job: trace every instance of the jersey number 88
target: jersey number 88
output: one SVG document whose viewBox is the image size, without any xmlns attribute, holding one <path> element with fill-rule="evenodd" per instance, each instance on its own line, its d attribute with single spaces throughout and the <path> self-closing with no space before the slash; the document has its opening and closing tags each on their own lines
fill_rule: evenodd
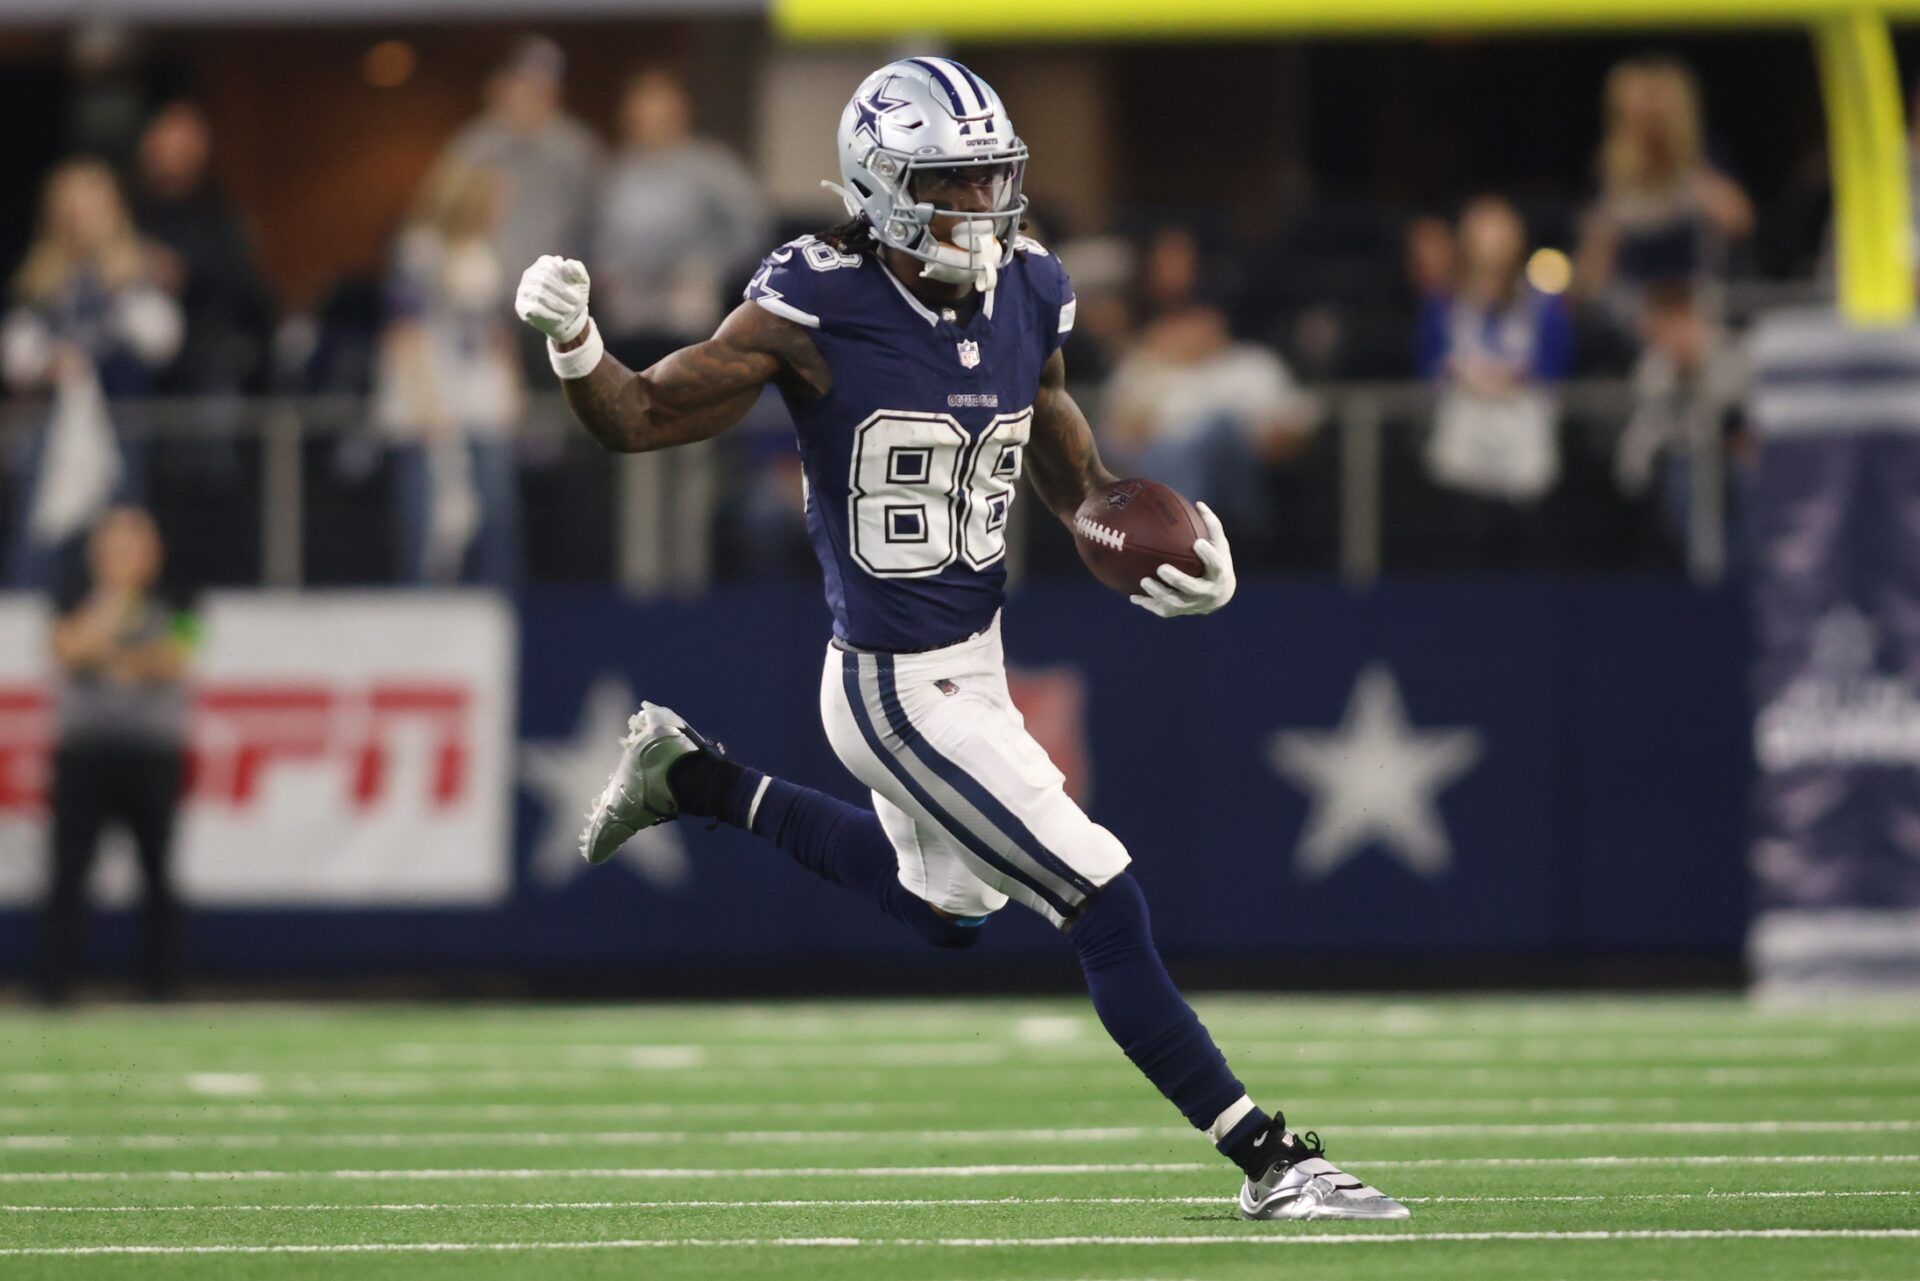
<svg viewBox="0 0 1920 1281">
<path fill-rule="evenodd" d="M 1031 407 L 1016 414 L 997 416 L 976 439 L 952 415 L 885 410 L 874 413 L 855 430 L 849 488 L 849 534 L 853 556 L 863 569 L 877 577 L 919 577 L 935 575 L 959 559 L 981 571 L 1004 557 L 1006 524 L 1021 471 L 1022 450 L 1031 435 Z"/>
</svg>

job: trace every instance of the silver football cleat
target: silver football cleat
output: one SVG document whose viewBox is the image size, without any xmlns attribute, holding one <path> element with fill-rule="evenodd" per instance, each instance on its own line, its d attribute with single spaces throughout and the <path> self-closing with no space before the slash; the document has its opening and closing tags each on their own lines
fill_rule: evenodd
<svg viewBox="0 0 1920 1281">
<path fill-rule="evenodd" d="M 589 814 L 580 841 L 581 854 L 596 865 L 609 859 L 634 833 L 674 818 L 679 810 L 666 781 L 668 769 L 678 759 L 699 748 L 699 742 L 684 720 L 669 709 L 643 702 L 641 710 L 629 719 L 620 762 Z"/>
<path fill-rule="evenodd" d="M 1260 1180 L 1246 1179 L 1238 1199 L 1240 1216 L 1249 1220 L 1402 1220 L 1411 1217 L 1408 1208 L 1325 1160 L 1314 1141 L 1306 1156 L 1290 1163 L 1276 1163 Z"/>
</svg>

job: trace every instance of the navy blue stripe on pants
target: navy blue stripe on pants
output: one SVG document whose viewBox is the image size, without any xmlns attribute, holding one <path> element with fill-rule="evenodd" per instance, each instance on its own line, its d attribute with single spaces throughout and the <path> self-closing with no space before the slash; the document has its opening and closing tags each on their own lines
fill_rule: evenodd
<svg viewBox="0 0 1920 1281">
<path fill-rule="evenodd" d="M 843 686 L 857 725 L 870 750 L 883 767 L 939 824 L 986 864 L 1029 889 L 1064 918 L 1072 918 L 1078 906 L 1008 861 L 978 834 L 955 818 L 891 753 L 867 707 L 860 683 L 858 655 L 848 654 L 843 661 Z"/>
<path fill-rule="evenodd" d="M 939 752 L 910 720 L 899 700 L 892 655 L 878 655 L 876 678 L 883 711 L 893 731 L 918 760 L 977 809 L 1002 835 L 1009 839 L 1046 871 L 1071 887 L 1081 898 L 1093 894 L 1097 888 L 1046 847 L 1031 830 L 979 781 Z"/>
</svg>

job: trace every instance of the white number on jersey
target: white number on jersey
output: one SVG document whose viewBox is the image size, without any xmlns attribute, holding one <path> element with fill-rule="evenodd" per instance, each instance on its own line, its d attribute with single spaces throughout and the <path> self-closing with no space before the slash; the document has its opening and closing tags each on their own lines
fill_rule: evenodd
<svg viewBox="0 0 1920 1281">
<path fill-rule="evenodd" d="M 921 577 L 935 575 L 961 557 L 974 569 L 984 569 L 1004 557 L 1006 525 L 1022 468 L 1022 451 L 1030 436 L 1032 409 L 996 417 L 976 440 L 951 415 L 880 410 L 855 429 L 849 483 L 849 536 L 855 561 L 876 577 Z"/>
<path fill-rule="evenodd" d="M 748 285 L 747 294 L 775 314 L 812 328 L 819 327 L 819 318 L 800 310 L 786 302 L 783 294 L 771 286 L 770 279 L 774 270 L 790 262 L 795 251 L 799 250 L 812 271 L 820 272 L 859 267 L 863 261 L 859 255 L 842 252 L 808 234 L 789 243 L 770 254 Z"/>
<path fill-rule="evenodd" d="M 1017 414 L 996 417 L 976 444 L 965 497 L 966 513 L 960 550 L 970 566 L 977 570 L 985 569 L 1005 555 L 1006 526 L 1022 470 L 1023 450 L 1029 438 L 1033 413 L 1030 407 Z"/>
<path fill-rule="evenodd" d="M 839 251 L 829 244 L 804 236 L 797 244 L 803 246 L 803 253 L 810 267 L 816 271 L 828 271 L 847 267 L 858 268 L 862 262 L 861 255 Z"/>
</svg>

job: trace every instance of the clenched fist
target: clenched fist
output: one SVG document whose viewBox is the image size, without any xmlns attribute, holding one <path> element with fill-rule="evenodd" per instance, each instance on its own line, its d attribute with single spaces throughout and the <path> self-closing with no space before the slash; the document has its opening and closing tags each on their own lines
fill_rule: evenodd
<svg viewBox="0 0 1920 1281">
<path fill-rule="evenodd" d="M 589 276 L 582 262 L 547 254 L 539 258 L 524 272 L 515 298 L 515 311 L 522 320 L 544 334 L 557 345 L 565 344 L 578 336 L 588 323 Z"/>
</svg>

